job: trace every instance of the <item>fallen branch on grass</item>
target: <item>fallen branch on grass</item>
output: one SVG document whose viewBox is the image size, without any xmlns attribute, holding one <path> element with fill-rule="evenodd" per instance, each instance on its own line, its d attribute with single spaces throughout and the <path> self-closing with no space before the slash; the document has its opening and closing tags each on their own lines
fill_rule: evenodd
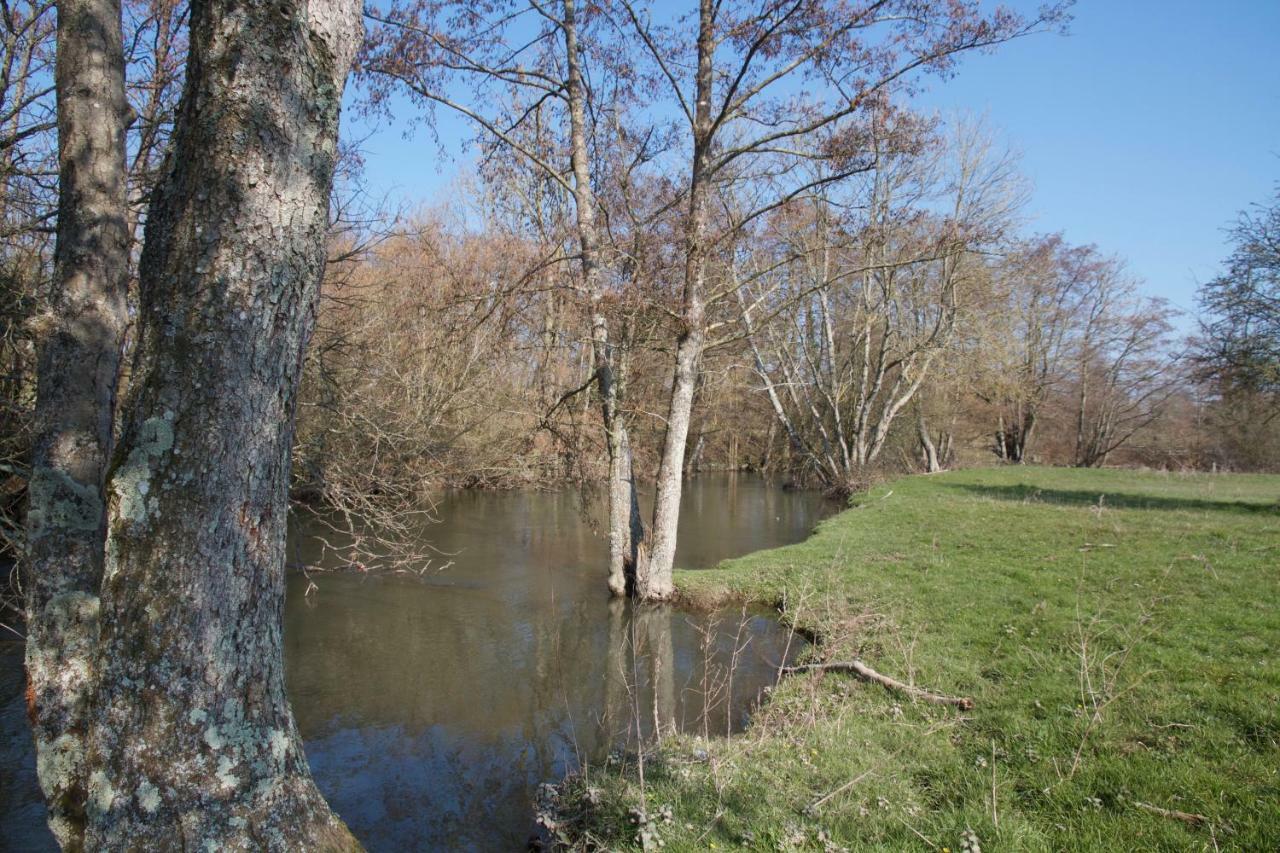
<svg viewBox="0 0 1280 853">
<path fill-rule="evenodd" d="M 1139 801 L 1133 801 L 1135 806 L 1144 810 L 1160 816 L 1180 821 L 1193 826 L 1198 826 L 1207 822 L 1208 818 L 1202 815 L 1174 810 L 1169 810 Z"/>
<path fill-rule="evenodd" d="M 938 704 L 951 705 L 964 710 L 971 710 L 974 706 L 974 700 L 967 697 L 955 697 L 937 693 L 918 687 L 904 683 L 876 671 L 860 661 L 850 661 L 807 664 L 788 667 L 784 669 L 784 674 L 801 671 L 840 672 L 852 674 L 864 681 L 878 684 L 892 691 L 900 692 L 921 700 Z"/>
</svg>

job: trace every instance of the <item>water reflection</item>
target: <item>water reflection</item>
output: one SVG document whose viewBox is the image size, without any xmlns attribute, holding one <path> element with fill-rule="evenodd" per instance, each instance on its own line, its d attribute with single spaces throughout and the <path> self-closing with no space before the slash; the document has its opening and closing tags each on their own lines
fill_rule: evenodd
<svg viewBox="0 0 1280 853">
<path fill-rule="evenodd" d="M 311 764 L 324 794 L 371 849 L 516 849 L 530 830 L 532 793 L 538 782 L 559 777 L 585 759 L 600 760 L 608 750 L 660 729 L 700 729 L 705 716 L 713 732 L 742 726 L 750 709 L 746 700 L 707 707 L 700 685 L 721 682 L 729 661 L 720 648 L 702 652 L 710 617 L 691 617 L 664 607 L 633 610 L 620 602 L 560 600 L 527 618 L 499 618 L 490 596 L 464 602 L 410 580 L 341 578 L 326 583 L 323 602 L 290 610 L 286 633 L 289 686 Z M 744 699 L 772 680 L 785 651 L 786 637 L 770 618 L 748 614 L 749 651 L 737 675 Z"/>
<path fill-rule="evenodd" d="M 790 644 L 787 636 L 769 615 L 733 612 L 695 617 L 671 608 L 633 608 L 608 598 L 604 583 L 605 545 L 570 493 L 459 493 L 441 506 L 440 523 L 427 530 L 433 545 L 448 554 L 421 576 L 314 575 L 318 590 L 306 596 L 307 578 L 290 576 L 284 630 L 288 687 L 313 771 L 324 794 L 370 850 L 519 850 L 532 826 L 532 798 L 535 786 L 659 729 L 721 733 L 744 725 L 763 684 L 771 683 Z M 813 495 L 783 492 L 755 478 L 707 477 L 691 482 L 682 519 L 679 565 L 696 566 L 803 538 L 827 508 Z M 21 708 L 21 650 L 0 657 L 0 718 L 6 739 L 0 759 L 0 849 L 52 850 L 35 787 L 29 738 Z M 294 553 L 310 564 L 325 559 L 305 528 L 294 528 Z"/>
</svg>

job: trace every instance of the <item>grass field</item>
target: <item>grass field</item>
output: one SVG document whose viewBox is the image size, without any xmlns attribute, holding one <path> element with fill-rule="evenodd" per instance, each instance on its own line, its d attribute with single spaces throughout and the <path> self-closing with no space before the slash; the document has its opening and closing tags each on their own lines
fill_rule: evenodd
<svg viewBox="0 0 1280 853">
<path fill-rule="evenodd" d="M 785 677 L 745 734 L 731 740 L 672 737 L 645 760 L 643 790 L 634 760 L 621 769 L 597 768 L 564 787 L 577 841 L 610 849 L 640 847 L 631 808 L 649 815 L 645 840 L 666 850 L 747 849 L 1120 850 L 1278 850 L 1280 838 L 1280 477 L 1170 474 L 1010 467 L 907 478 L 878 488 L 798 545 L 750 555 L 707 571 L 679 573 L 679 593 L 693 605 L 740 600 L 780 604 L 785 617 L 820 640 L 809 652 L 815 662 L 860 659 L 883 674 L 943 693 L 974 698 L 972 711 L 921 702 L 843 674 L 806 672 Z"/>
</svg>

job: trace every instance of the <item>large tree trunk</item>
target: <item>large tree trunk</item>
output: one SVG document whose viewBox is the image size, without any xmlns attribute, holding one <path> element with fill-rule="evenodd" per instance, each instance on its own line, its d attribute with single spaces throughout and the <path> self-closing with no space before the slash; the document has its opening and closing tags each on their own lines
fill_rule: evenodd
<svg viewBox="0 0 1280 853">
<path fill-rule="evenodd" d="M 359 846 L 324 802 L 312 780 L 285 691 L 281 641 L 289 457 L 303 351 L 315 321 L 343 85 L 362 32 L 357 0 L 206 0 L 192 4 L 187 81 L 175 128 L 174 152 L 148 217 L 140 274 L 139 340 L 127 421 L 111 470 L 99 661 L 100 685 L 92 722 L 86 844 L 95 849 L 339 849 Z"/>
<path fill-rule="evenodd" d="M 38 384 L 28 524 L 30 578 L 26 651 L 39 780 L 47 802 L 51 830 L 64 849 L 80 848 L 84 822 L 86 709 L 94 685 L 93 668 L 105 530 L 103 482 L 112 445 L 113 415 L 126 315 L 125 299 L 129 266 L 125 154 L 126 100 L 119 0 L 63 0 L 59 3 L 55 81 L 58 105 L 60 199 L 51 315 L 40 326 Z"/>
<path fill-rule="evenodd" d="M 643 600 L 660 601 L 673 597 L 673 575 L 685 453 L 695 390 L 706 337 L 704 294 L 707 261 L 708 185 L 712 153 L 713 131 L 711 111 L 714 41 L 712 0 L 701 0 L 697 47 L 698 61 L 688 216 L 685 225 L 685 265 L 681 317 L 682 328 L 678 339 L 663 450 L 658 473 L 652 531 L 652 549 L 637 568 L 637 593 Z"/>
</svg>

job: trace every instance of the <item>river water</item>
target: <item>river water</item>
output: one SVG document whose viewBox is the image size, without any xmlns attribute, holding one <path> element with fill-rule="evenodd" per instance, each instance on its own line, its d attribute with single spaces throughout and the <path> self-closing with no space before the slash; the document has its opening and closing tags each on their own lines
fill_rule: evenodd
<svg viewBox="0 0 1280 853">
<path fill-rule="evenodd" d="M 658 728 L 718 734 L 741 729 L 765 686 L 797 644 L 769 614 L 738 610 L 696 615 L 669 608 L 637 608 L 609 600 L 604 577 L 606 542 L 573 493 L 517 492 L 459 492 L 443 500 L 426 534 L 439 553 L 421 575 L 372 576 L 347 573 L 290 573 L 285 612 L 285 656 L 289 692 L 317 784 L 369 850 L 521 850 L 532 827 L 532 797 L 538 782 L 556 780 L 585 761 L 598 761 Z M 745 475 L 703 475 L 686 484 L 676 564 L 701 569 L 729 557 L 801 540 L 830 507 L 816 494 L 785 491 L 759 478 Z M 4 642 L 0 652 L 0 849 L 52 850 L 42 815 L 22 701 L 21 646 Z M 327 560 L 305 523 L 292 530 L 291 558 L 325 566 Z"/>
</svg>

